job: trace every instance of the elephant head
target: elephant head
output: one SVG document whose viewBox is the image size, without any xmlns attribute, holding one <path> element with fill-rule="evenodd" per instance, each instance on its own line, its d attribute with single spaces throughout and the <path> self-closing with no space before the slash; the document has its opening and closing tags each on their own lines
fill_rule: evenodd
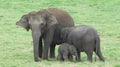
<svg viewBox="0 0 120 67">
<path fill-rule="evenodd" d="M 23 15 L 20 20 L 16 22 L 16 25 L 24 27 L 27 31 L 30 29 L 29 20 L 28 22 L 29 16 L 27 15 Z"/>
<path fill-rule="evenodd" d="M 49 29 L 54 26 L 54 25 L 58 23 L 55 17 L 46 9 L 36 12 L 31 12 L 22 16 L 21 18 L 17 23 L 16 21 L 16 25 L 21 26 L 27 30 L 28 32 L 30 28 L 32 30 L 32 34 L 34 46 L 35 51 L 34 49 L 35 52 L 33 53 L 38 54 L 38 49 L 39 39 L 41 36 L 41 35 L 46 33 L 48 29 Z M 37 56 L 39 55 L 34 55 Z"/>
<path fill-rule="evenodd" d="M 61 32 L 61 38 L 63 42 L 66 42 L 67 40 L 67 38 L 69 34 L 74 28 L 75 27 L 66 27 L 68 28 L 63 28 Z"/>
<path fill-rule="evenodd" d="M 32 12 L 31 12 L 22 16 L 20 20 L 17 22 L 16 21 L 16 25 L 21 26 L 27 30 L 28 31 L 29 31 L 30 27 L 32 31 L 37 28 L 39 28 L 39 30 L 45 27 L 47 28 L 55 24 L 57 24 L 57 20 L 56 19 L 50 12 L 46 10 L 41 10 L 43 11 L 34 12 L 36 11 Z"/>
<path fill-rule="evenodd" d="M 68 48 L 71 54 L 77 56 L 77 52 L 76 48 L 72 45 L 71 44 Z"/>
<path fill-rule="evenodd" d="M 41 37 L 40 33 L 41 34 L 42 33 L 47 29 L 51 27 L 55 24 L 57 24 L 57 20 L 56 19 L 49 11 L 45 10 L 41 11 L 35 12 L 31 12 L 27 14 L 22 16 L 20 20 L 17 22 L 16 21 L 16 25 L 21 26 L 27 30 L 28 32 L 30 28 L 34 34 L 35 32 L 37 34 L 38 32 Z"/>
</svg>

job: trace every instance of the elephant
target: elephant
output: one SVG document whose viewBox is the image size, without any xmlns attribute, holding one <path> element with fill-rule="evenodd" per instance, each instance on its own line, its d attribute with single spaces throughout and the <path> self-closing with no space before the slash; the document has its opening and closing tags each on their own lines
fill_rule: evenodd
<svg viewBox="0 0 120 67">
<path fill-rule="evenodd" d="M 34 57 L 34 61 L 40 61 L 41 57 L 44 60 L 48 60 L 48 51 L 50 48 L 50 58 L 55 58 L 55 48 L 56 44 L 60 44 L 64 42 L 61 41 L 60 33 L 62 29 L 62 28 L 69 27 L 70 27 L 74 26 L 74 22 L 72 18 L 66 11 L 56 8 L 49 8 L 45 9 L 42 9 L 38 11 L 34 11 L 30 12 L 29 13 L 22 16 L 20 20 L 16 22 L 16 25 L 20 26 L 24 28 L 25 28 L 28 32 L 30 28 L 32 32 L 33 44 Z M 44 42 L 44 47 L 43 45 Z"/>
<path fill-rule="evenodd" d="M 93 27 L 85 25 L 78 25 L 80 26 L 72 27 L 63 28 L 61 32 L 61 37 L 64 43 L 65 41 L 67 43 L 75 46 L 77 50 L 78 55 L 78 59 L 77 60 L 81 61 L 80 55 L 81 57 L 80 53 L 82 52 L 85 52 L 87 55 L 87 59 L 92 62 L 92 59 L 93 51 L 96 53 L 100 60 L 104 62 L 105 61 L 103 56 L 101 52 L 100 45 L 100 39 L 99 35 L 95 29 Z"/>
<path fill-rule="evenodd" d="M 77 58 L 78 58 L 77 51 L 75 47 L 74 46 L 67 43 L 64 43 L 60 44 L 60 45 L 58 49 L 58 55 L 57 59 L 60 61 L 70 61 L 68 60 L 72 61 L 73 60 L 73 56 L 71 55 L 73 55 Z"/>
</svg>

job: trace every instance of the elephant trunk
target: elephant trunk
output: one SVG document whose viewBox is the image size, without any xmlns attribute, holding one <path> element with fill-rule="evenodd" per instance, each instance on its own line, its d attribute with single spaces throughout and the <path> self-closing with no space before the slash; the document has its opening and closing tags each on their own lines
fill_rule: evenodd
<svg viewBox="0 0 120 67">
<path fill-rule="evenodd" d="M 78 60 L 79 62 L 79 59 L 78 54 L 75 54 L 77 62 Z"/>
<path fill-rule="evenodd" d="M 32 30 L 33 43 L 34 49 L 33 47 L 34 51 L 34 59 L 35 61 L 39 61 L 39 39 L 41 36 L 41 32 L 39 31 L 35 31 L 33 32 Z"/>
</svg>

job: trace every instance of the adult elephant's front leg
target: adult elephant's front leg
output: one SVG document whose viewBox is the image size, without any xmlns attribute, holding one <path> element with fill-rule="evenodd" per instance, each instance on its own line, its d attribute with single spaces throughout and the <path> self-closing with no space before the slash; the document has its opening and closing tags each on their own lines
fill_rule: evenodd
<svg viewBox="0 0 120 67">
<path fill-rule="evenodd" d="M 39 57 L 42 58 L 42 37 L 40 37 L 39 42 Z"/>
<path fill-rule="evenodd" d="M 41 35 L 41 33 L 39 32 L 34 31 L 33 33 L 32 31 L 33 43 L 33 47 L 34 51 L 33 49 L 34 53 L 34 59 L 35 61 L 39 61 L 40 60 L 39 57 L 39 39 Z"/>
<path fill-rule="evenodd" d="M 50 46 L 50 56 L 49 54 L 50 58 L 55 58 L 55 46 L 56 46 L 53 42 Z"/>
<path fill-rule="evenodd" d="M 44 41 L 44 45 L 42 58 L 46 60 L 48 59 L 48 51 L 53 39 L 54 31 L 52 28 L 51 30 L 50 30 L 46 33 L 44 39 L 43 37 Z"/>
</svg>

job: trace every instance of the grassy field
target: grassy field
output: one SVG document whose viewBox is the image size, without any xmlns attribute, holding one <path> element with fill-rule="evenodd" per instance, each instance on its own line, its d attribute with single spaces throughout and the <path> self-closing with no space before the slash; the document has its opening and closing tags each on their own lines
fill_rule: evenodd
<svg viewBox="0 0 120 67">
<path fill-rule="evenodd" d="M 0 0 L 0 67 L 120 67 L 120 0 Z M 44 8 L 48 8 L 50 7 L 54 7 L 62 9 L 68 12 L 72 16 L 74 20 L 76 25 L 82 24 L 86 24 L 92 26 L 97 29 L 100 35 L 101 39 L 101 49 L 106 61 L 104 62 L 100 62 L 98 59 L 97 62 L 92 63 L 88 62 L 85 54 L 83 52 L 82 55 L 82 62 L 59 62 L 55 60 L 51 61 L 34 62 L 33 59 L 33 47 L 32 42 L 31 31 L 28 32 L 24 29 L 15 25 L 16 21 L 18 21 L 22 15 L 32 11 L 37 11 Z M 58 45 L 56 48 L 56 57 L 57 55 L 57 49 Z"/>
</svg>

